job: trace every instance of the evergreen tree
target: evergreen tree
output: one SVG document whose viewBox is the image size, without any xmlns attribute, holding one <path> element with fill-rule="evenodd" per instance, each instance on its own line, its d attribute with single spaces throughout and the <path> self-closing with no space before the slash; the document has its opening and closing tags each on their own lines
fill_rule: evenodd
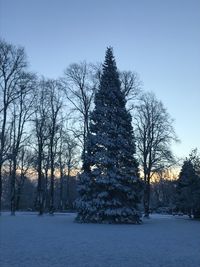
<svg viewBox="0 0 200 267">
<path fill-rule="evenodd" d="M 194 217 L 200 217 L 200 182 L 199 169 L 197 169 L 194 163 L 194 159 L 192 159 L 192 155 L 191 154 L 190 158 L 185 160 L 182 167 L 177 184 L 177 205 L 180 210 L 187 213 L 190 217 L 193 212 Z"/>
<path fill-rule="evenodd" d="M 132 119 L 130 113 L 126 110 L 126 106 L 125 96 L 120 87 L 120 83 L 117 69 L 113 53 L 112 48 L 108 48 L 106 52 L 105 60 L 99 88 L 95 96 L 95 107 L 90 117 L 90 133 L 87 139 L 87 154 L 83 163 L 83 172 L 80 176 L 80 182 L 79 189 L 80 197 L 77 203 L 78 211 L 77 221 L 82 222 L 122 223 L 140 223 L 140 218 L 137 207 L 140 200 L 141 184 L 138 173 L 138 164 L 134 156 L 135 152 L 135 144 L 132 125 L 131 123 Z"/>
</svg>

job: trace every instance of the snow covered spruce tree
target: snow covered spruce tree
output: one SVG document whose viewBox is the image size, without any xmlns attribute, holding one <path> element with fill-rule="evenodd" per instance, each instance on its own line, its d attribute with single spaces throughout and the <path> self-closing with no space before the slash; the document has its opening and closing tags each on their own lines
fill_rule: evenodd
<svg viewBox="0 0 200 267">
<path fill-rule="evenodd" d="M 79 191 L 80 197 L 77 202 L 78 213 L 76 221 L 80 222 L 107 223 L 140 223 L 140 217 L 138 212 L 137 205 L 140 202 L 141 184 L 138 173 L 138 164 L 134 156 L 135 152 L 135 145 L 130 113 L 126 109 L 126 104 L 125 97 L 120 88 L 120 83 L 112 48 L 108 48 L 106 52 L 105 60 L 99 89 L 95 96 L 95 107 L 90 117 L 90 133 L 87 139 L 87 153 L 83 165 L 83 171 L 80 177 Z"/>
</svg>

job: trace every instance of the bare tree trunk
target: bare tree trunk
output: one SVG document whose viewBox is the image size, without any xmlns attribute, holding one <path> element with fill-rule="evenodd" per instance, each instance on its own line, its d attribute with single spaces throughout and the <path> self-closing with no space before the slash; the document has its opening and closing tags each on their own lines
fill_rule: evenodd
<svg viewBox="0 0 200 267">
<path fill-rule="evenodd" d="M 69 165 L 68 165 L 67 180 L 67 203 L 69 210 L 71 207 L 70 192 L 70 170 L 71 172 Z"/>
<path fill-rule="evenodd" d="M 45 181 L 44 196 L 44 210 L 47 210 L 49 205 L 48 204 L 48 169 L 46 169 L 45 172 Z"/>
<path fill-rule="evenodd" d="M 48 189 L 48 178 L 49 162 L 49 155 L 47 155 L 47 157 L 45 167 L 45 174 L 44 189 L 44 210 L 48 210 L 49 208 L 49 204 Z"/>
<path fill-rule="evenodd" d="M 144 216 L 147 218 L 149 218 L 150 208 L 150 181 L 149 178 L 145 184 L 144 193 Z"/>
<path fill-rule="evenodd" d="M 64 174 L 63 167 L 64 169 L 63 165 L 64 165 L 62 161 L 63 151 L 63 122 L 62 120 L 62 125 L 59 132 L 59 147 L 58 160 L 59 166 L 60 180 L 59 201 L 59 209 L 62 211 L 64 207 L 63 206 L 63 184 L 64 180 L 63 178 Z"/>
<path fill-rule="evenodd" d="M 62 167 L 61 154 L 60 157 L 59 161 L 60 169 L 60 204 L 59 204 L 61 212 L 63 209 L 63 172 Z"/>
<path fill-rule="evenodd" d="M 44 209 L 43 205 L 44 201 L 43 183 L 42 165 L 42 150 L 41 146 L 39 146 L 38 161 L 38 178 L 37 195 L 37 204 L 39 211 L 39 215 L 43 215 Z"/>
<path fill-rule="evenodd" d="M 2 158 L 0 154 L 0 214 L 1 216 L 2 206 L 2 166 L 3 168 Z"/>
<path fill-rule="evenodd" d="M 25 179 L 25 175 L 22 173 L 21 172 L 20 179 L 19 183 L 17 187 L 16 202 L 16 210 L 18 211 L 20 207 L 21 194 L 24 186 Z"/>
<path fill-rule="evenodd" d="M 55 129 L 55 120 L 53 120 L 52 130 L 50 138 L 50 202 L 49 213 L 52 214 L 54 213 L 54 178 L 55 180 L 54 173 L 54 162 L 55 152 L 53 150 L 55 143 L 54 145 Z"/>
<path fill-rule="evenodd" d="M 20 205 L 21 193 L 21 186 L 19 185 L 17 189 L 16 198 L 16 211 L 19 211 L 20 206 L 19 203 Z"/>
<path fill-rule="evenodd" d="M 39 215 L 43 215 L 44 211 L 43 206 L 43 196 L 42 181 L 42 175 L 40 174 L 38 178 L 38 195 L 37 200 L 39 211 Z"/>
<path fill-rule="evenodd" d="M 0 151 L 0 213 L 1 215 L 2 203 L 2 175 L 3 159 L 5 143 L 5 131 L 6 127 L 7 113 L 7 106 L 5 102 L 6 101 L 5 98 L 5 94 L 4 97 L 4 103 L 3 118 L 3 122 L 1 132 L 0 146 L 1 144 Z"/>
<path fill-rule="evenodd" d="M 51 153 L 51 169 L 50 180 L 51 178 L 50 183 L 50 206 L 49 213 L 52 214 L 54 213 L 54 162 L 53 151 L 51 151 L 52 155 Z"/>
<path fill-rule="evenodd" d="M 16 161 L 16 157 L 15 159 L 14 157 L 12 166 L 11 179 L 11 204 L 10 202 L 11 206 L 11 215 L 15 215 L 16 205 L 16 164 L 17 166 Z"/>
<path fill-rule="evenodd" d="M 2 165 L 0 162 L 0 214 L 1 216 L 2 204 Z"/>
</svg>

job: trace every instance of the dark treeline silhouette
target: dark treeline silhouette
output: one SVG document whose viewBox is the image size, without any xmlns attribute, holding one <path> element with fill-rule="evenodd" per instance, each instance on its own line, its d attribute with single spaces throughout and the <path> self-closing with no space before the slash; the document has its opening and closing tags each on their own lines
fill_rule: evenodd
<svg viewBox="0 0 200 267">
<path fill-rule="evenodd" d="M 41 214 L 48 211 L 51 215 L 55 210 L 73 209 L 77 193 L 78 173 L 82 172 L 81 167 L 87 156 L 87 142 L 90 131 L 91 113 L 94 109 L 95 103 L 94 98 L 101 85 L 104 70 L 101 64 L 90 64 L 83 62 L 70 64 L 64 71 L 62 77 L 55 80 L 37 76 L 29 71 L 27 59 L 24 48 L 15 46 L 0 39 L 0 210 L 10 210 L 13 216 L 16 210 L 36 210 Z M 137 73 L 130 71 L 119 71 L 118 75 L 121 91 L 125 98 L 127 111 L 131 114 L 133 130 L 135 141 L 136 156 L 144 186 L 143 195 L 143 201 L 145 216 L 149 216 L 151 209 L 157 209 L 164 206 L 176 208 L 183 212 L 198 214 L 199 191 L 195 190 L 194 199 L 189 199 L 191 184 L 189 178 L 193 177 L 195 188 L 199 188 L 199 165 L 190 160 L 195 166 L 195 175 L 191 170 L 191 175 L 185 175 L 185 168 L 189 166 L 186 162 L 177 182 L 169 181 L 162 177 L 159 181 L 154 179 L 161 173 L 165 173 L 169 168 L 176 167 L 176 160 L 171 151 L 171 144 L 177 140 L 173 126 L 173 121 L 161 102 L 157 100 L 155 94 L 142 91 L 142 84 Z M 196 153 L 196 163 L 199 158 Z M 193 203 L 188 207 L 187 202 Z M 189 179 L 188 183 L 182 181 Z M 187 194 L 184 188 L 188 188 Z"/>
<path fill-rule="evenodd" d="M 21 181 L 19 175 L 16 178 L 16 211 L 38 211 L 37 194 L 37 179 L 31 179 L 27 176 L 24 177 L 23 185 L 18 186 Z M 60 191 L 60 178 L 55 179 L 54 188 L 54 206 L 55 210 L 59 211 L 70 210 L 74 210 L 73 204 L 77 196 L 77 183 L 76 179 L 72 175 L 69 179 L 65 174 L 62 179 L 62 202 L 61 204 Z M 10 175 L 4 172 L 3 181 L 2 204 L 3 210 L 10 210 L 10 185 L 11 187 Z M 44 208 L 43 212 L 49 212 L 50 200 L 50 194 L 47 194 L 45 199 Z"/>
</svg>

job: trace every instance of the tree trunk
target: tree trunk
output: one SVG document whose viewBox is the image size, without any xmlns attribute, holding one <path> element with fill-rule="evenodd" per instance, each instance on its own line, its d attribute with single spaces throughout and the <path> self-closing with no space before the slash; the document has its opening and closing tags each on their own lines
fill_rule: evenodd
<svg viewBox="0 0 200 267">
<path fill-rule="evenodd" d="M 16 168 L 17 162 L 16 164 L 16 159 L 14 156 L 13 163 L 13 167 L 11 175 L 11 204 L 10 202 L 11 206 L 11 215 L 15 215 L 16 205 L 16 187 L 15 189 L 16 185 Z"/>
<path fill-rule="evenodd" d="M 39 215 L 43 215 L 44 210 L 43 209 L 43 196 L 42 181 L 42 175 L 40 172 L 38 175 L 38 189 L 37 204 L 39 212 Z"/>
<path fill-rule="evenodd" d="M 63 176 L 62 167 L 60 167 L 60 206 L 59 204 L 60 207 L 61 212 L 63 209 Z"/>
<path fill-rule="evenodd" d="M 5 98 L 6 97 L 4 93 L 4 103 L 3 118 L 3 122 L 1 130 L 0 146 L 1 144 L 0 151 L 0 213 L 1 215 L 2 203 L 2 173 L 3 161 L 5 142 L 5 133 L 7 117 L 7 106 Z"/>
<path fill-rule="evenodd" d="M 47 156 L 47 159 L 45 169 L 44 189 L 44 210 L 48 211 L 49 209 L 49 203 L 48 188 L 48 178 L 49 162 L 49 156 Z"/>
<path fill-rule="evenodd" d="M 39 215 L 43 215 L 44 209 L 43 210 L 44 196 L 43 188 L 42 177 L 43 177 L 42 172 L 42 151 L 41 147 L 39 147 L 38 160 L 38 178 L 37 195 L 37 204 L 39 212 Z"/>
<path fill-rule="evenodd" d="M 2 206 L 2 165 L 0 161 L 0 214 L 1 216 Z"/>
<path fill-rule="evenodd" d="M 48 168 L 46 168 L 45 171 L 45 180 L 44 195 L 44 210 L 46 210 L 47 211 L 49 207 L 48 196 Z"/>
<path fill-rule="evenodd" d="M 25 178 L 24 174 L 21 174 L 20 181 L 17 188 L 16 204 L 16 210 L 18 211 L 20 207 L 21 194 L 24 186 Z"/>
<path fill-rule="evenodd" d="M 69 209 L 71 209 L 71 205 L 70 192 L 70 175 L 71 171 L 70 166 L 71 163 L 69 162 L 68 166 L 67 179 L 67 204 Z"/>
<path fill-rule="evenodd" d="M 50 202 L 49 213 L 52 214 L 54 213 L 54 162 L 53 147 L 53 136 L 51 141 L 50 158 L 50 170 L 51 168 L 50 173 L 51 171 L 50 176 Z"/>
<path fill-rule="evenodd" d="M 150 179 L 147 179 L 146 184 L 145 182 L 144 197 L 144 216 L 147 218 L 149 218 L 150 210 L 149 211 L 150 205 Z"/>
<path fill-rule="evenodd" d="M 54 167 L 51 166 L 51 174 L 50 189 L 50 204 L 49 213 L 52 214 L 54 213 Z"/>
<path fill-rule="evenodd" d="M 16 203 L 16 211 L 19 211 L 19 207 L 21 196 L 21 189 L 20 184 L 17 189 Z"/>
</svg>

